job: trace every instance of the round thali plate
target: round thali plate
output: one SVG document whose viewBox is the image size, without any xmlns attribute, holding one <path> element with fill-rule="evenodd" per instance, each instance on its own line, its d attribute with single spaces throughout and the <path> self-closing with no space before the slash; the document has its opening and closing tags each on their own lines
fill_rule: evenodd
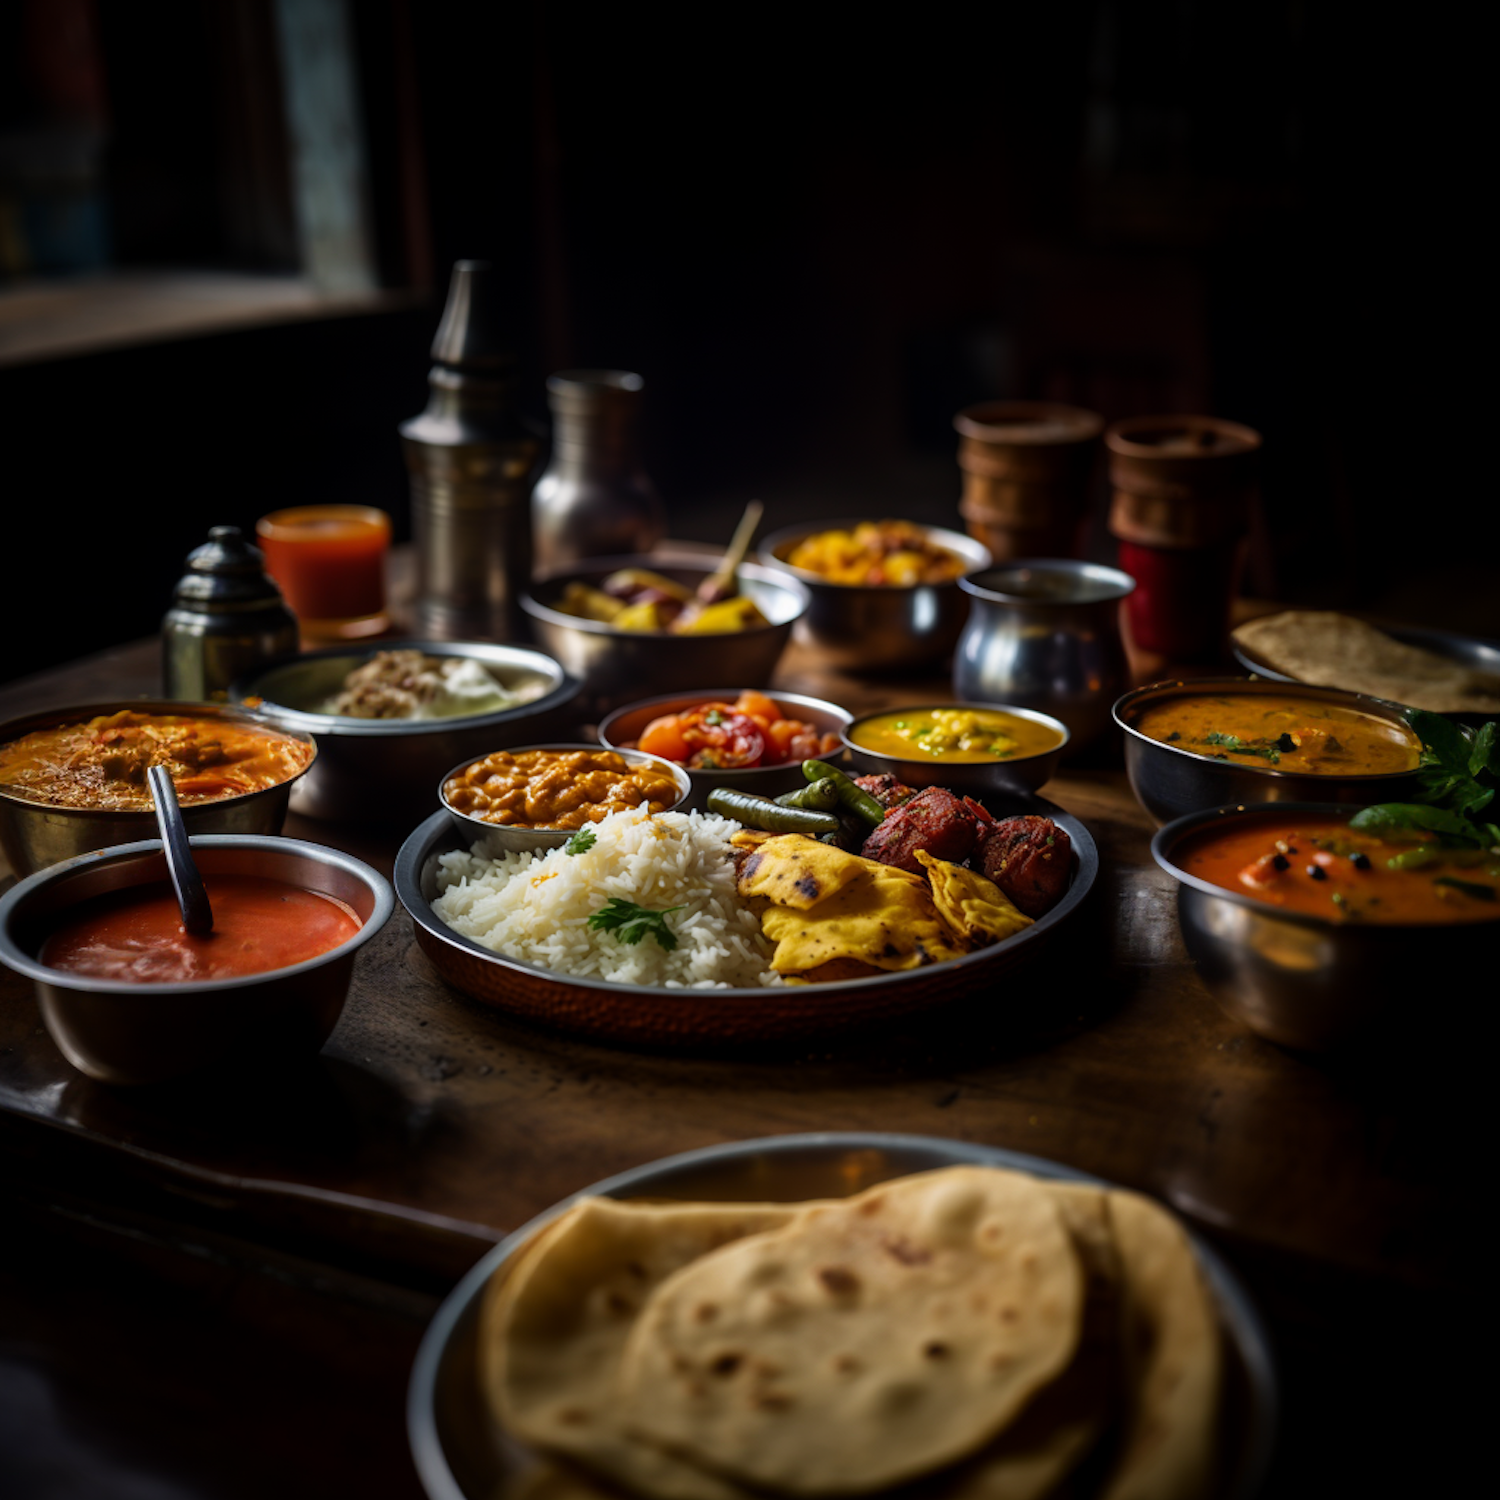
<svg viewBox="0 0 1500 1500">
<path fill-rule="evenodd" d="M 905 972 L 819 985 L 705 990 L 654 988 L 567 976 L 493 952 L 451 930 L 433 911 L 438 857 L 463 846 L 446 811 L 435 814 L 412 832 L 397 856 L 392 884 L 415 924 L 418 944 L 446 981 L 476 999 L 526 1019 L 608 1042 L 659 1047 L 795 1040 L 914 1013 L 953 998 L 982 991 L 1035 958 L 1059 931 L 1075 919 L 1097 877 L 1100 862 L 1095 842 L 1081 821 L 1041 798 L 1017 797 L 1013 803 L 997 797 L 987 803 L 997 818 L 1025 812 L 1049 816 L 1069 834 L 1075 859 L 1071 885 L 1059 904 L 1025 930 L 1000 943 L 952 961 Z"/>
<path fill-rule="evenodd" d="M 998 1148 L 940 1138 L 884 1133 L 832 1133 L 765 1138 L 726 1144 L 664 1158 L 604 1180 L 553 1206 L 506 1238 L 478 1262 L 443 1303 L 424 1336 L 413 1369 L 407 1400 L 408 1433 L 415 1464 L 429 1500 L 499 1500 L 523 1480 L 529 1458 L 496 1429 L 483 1401 L 477 1363 L 480 1306 L 485 1286 L 535 1230 L 583 1196 L 734 1202 L 787 1201 L 848 1196 L 893 1178 L 960 1164 L 994 1166 L 1027 1172 L 1044 1179 L 1106 1185 L 1096 1178 L 1051 1161 Z M 1265 1328 L 1241 1284 L 1212 1250 L 1190 1235 L 1219 1315 L 1225 1355 L 1221 1480 L 1213 1500 L 1249 1500 L 1258 1493 L 1271 1456 L 1277 1420 L 1278 1386 Z"/>
</svg>

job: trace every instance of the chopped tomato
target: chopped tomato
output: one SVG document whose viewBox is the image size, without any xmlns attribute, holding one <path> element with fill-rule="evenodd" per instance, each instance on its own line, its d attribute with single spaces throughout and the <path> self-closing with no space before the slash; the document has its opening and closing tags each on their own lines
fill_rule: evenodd
<svg viewBox="0 0 1500 1500">
<path fill-rule="evenodd" d="M 684 737 L 682 730 L 682 716 L 670 714 L 653 719 L 646 727 L 639 740 L 639 750 L 679 763 L 685 763 L 692 752 L 692 748 Z"/>
<path fill-rule="evenodd" d="M 768 725 L 782 719 L 782 712 L 777 704 L 766 695 L 755 690 L 742 690 L 734 706 L 737 711 L 762 722 Z"/>
<path fill-rule="evenodd" d="M 746 715 L 720 704 L 707 704 L 680 716 L 681 734 L 691 750 L 687 763 L 689 767 L 727 769 L 757 766 L 765 753 L 765 738 L 756 723 Z"/>
</svg>

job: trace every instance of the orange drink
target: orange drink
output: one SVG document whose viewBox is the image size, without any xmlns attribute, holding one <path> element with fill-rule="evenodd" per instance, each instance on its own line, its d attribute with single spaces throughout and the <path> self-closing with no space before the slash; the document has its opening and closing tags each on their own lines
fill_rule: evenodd
<svg viewBox="0 0 1500 1500">
<path fill-rule="evenodd" d="M 376 508 L 354 505 L 320 505 L 281 510 L 259 519 L 256 530 L 269 572 L 282 591 L 306 638 L 335 640 L 378 635 L 387 629 L 385 564 L 390 542 L 390 517 Z"/>
</svg>

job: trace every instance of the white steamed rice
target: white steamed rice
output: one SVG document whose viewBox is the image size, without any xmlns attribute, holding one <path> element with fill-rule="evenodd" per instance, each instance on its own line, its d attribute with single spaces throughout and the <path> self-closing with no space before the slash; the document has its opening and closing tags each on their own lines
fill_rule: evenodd
<svg viewBox="0 0 1500 1500">
<path fill-rule="evenodd" d="M 630 984 L 696 988 L 753 987 L 780 983 L 769 964 L 772 946 L 761 933 L 759 920 L 736 893 L 731 836 L 740 825 L 714 814 L 668 812 L 651 816 L 642 808 L 614 813 L 592 826 L 597 841 L 587 852 L 571 856 L 563 849 L 487 858 L 484 844 L 440 856 L 435 913 L 458 933 L 498 953 L 567 974 Z M 631 946 L 611 932 L 590 929 L 588 918 L 617 896 L 653 911 L 682 905 L 665 919 L 679 942 L 669 953 L 649 934 Z"/>
</svg>

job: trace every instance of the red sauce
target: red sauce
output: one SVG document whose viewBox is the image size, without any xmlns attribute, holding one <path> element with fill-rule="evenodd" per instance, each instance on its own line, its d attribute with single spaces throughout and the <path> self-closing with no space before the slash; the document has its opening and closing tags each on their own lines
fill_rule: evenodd
<svg viewBox="0 0 1500 1500">
<path fill-rule="evenodd" d="M 189 936 L 183 929 L 177 900 L 169 884 L 142 886 L 83 903 L 45 940 L 38 958 L 47 966 L 112 980 L 141 983 L 186 982 L 244 976 L 287 967 L 327 952 L 358 933 L 362 924 L 351 909 L 335 898 L 263 876 L 210 875 L 204 877 L 214 917 L 214 931 L 205 937 Z"/>
</svg>

